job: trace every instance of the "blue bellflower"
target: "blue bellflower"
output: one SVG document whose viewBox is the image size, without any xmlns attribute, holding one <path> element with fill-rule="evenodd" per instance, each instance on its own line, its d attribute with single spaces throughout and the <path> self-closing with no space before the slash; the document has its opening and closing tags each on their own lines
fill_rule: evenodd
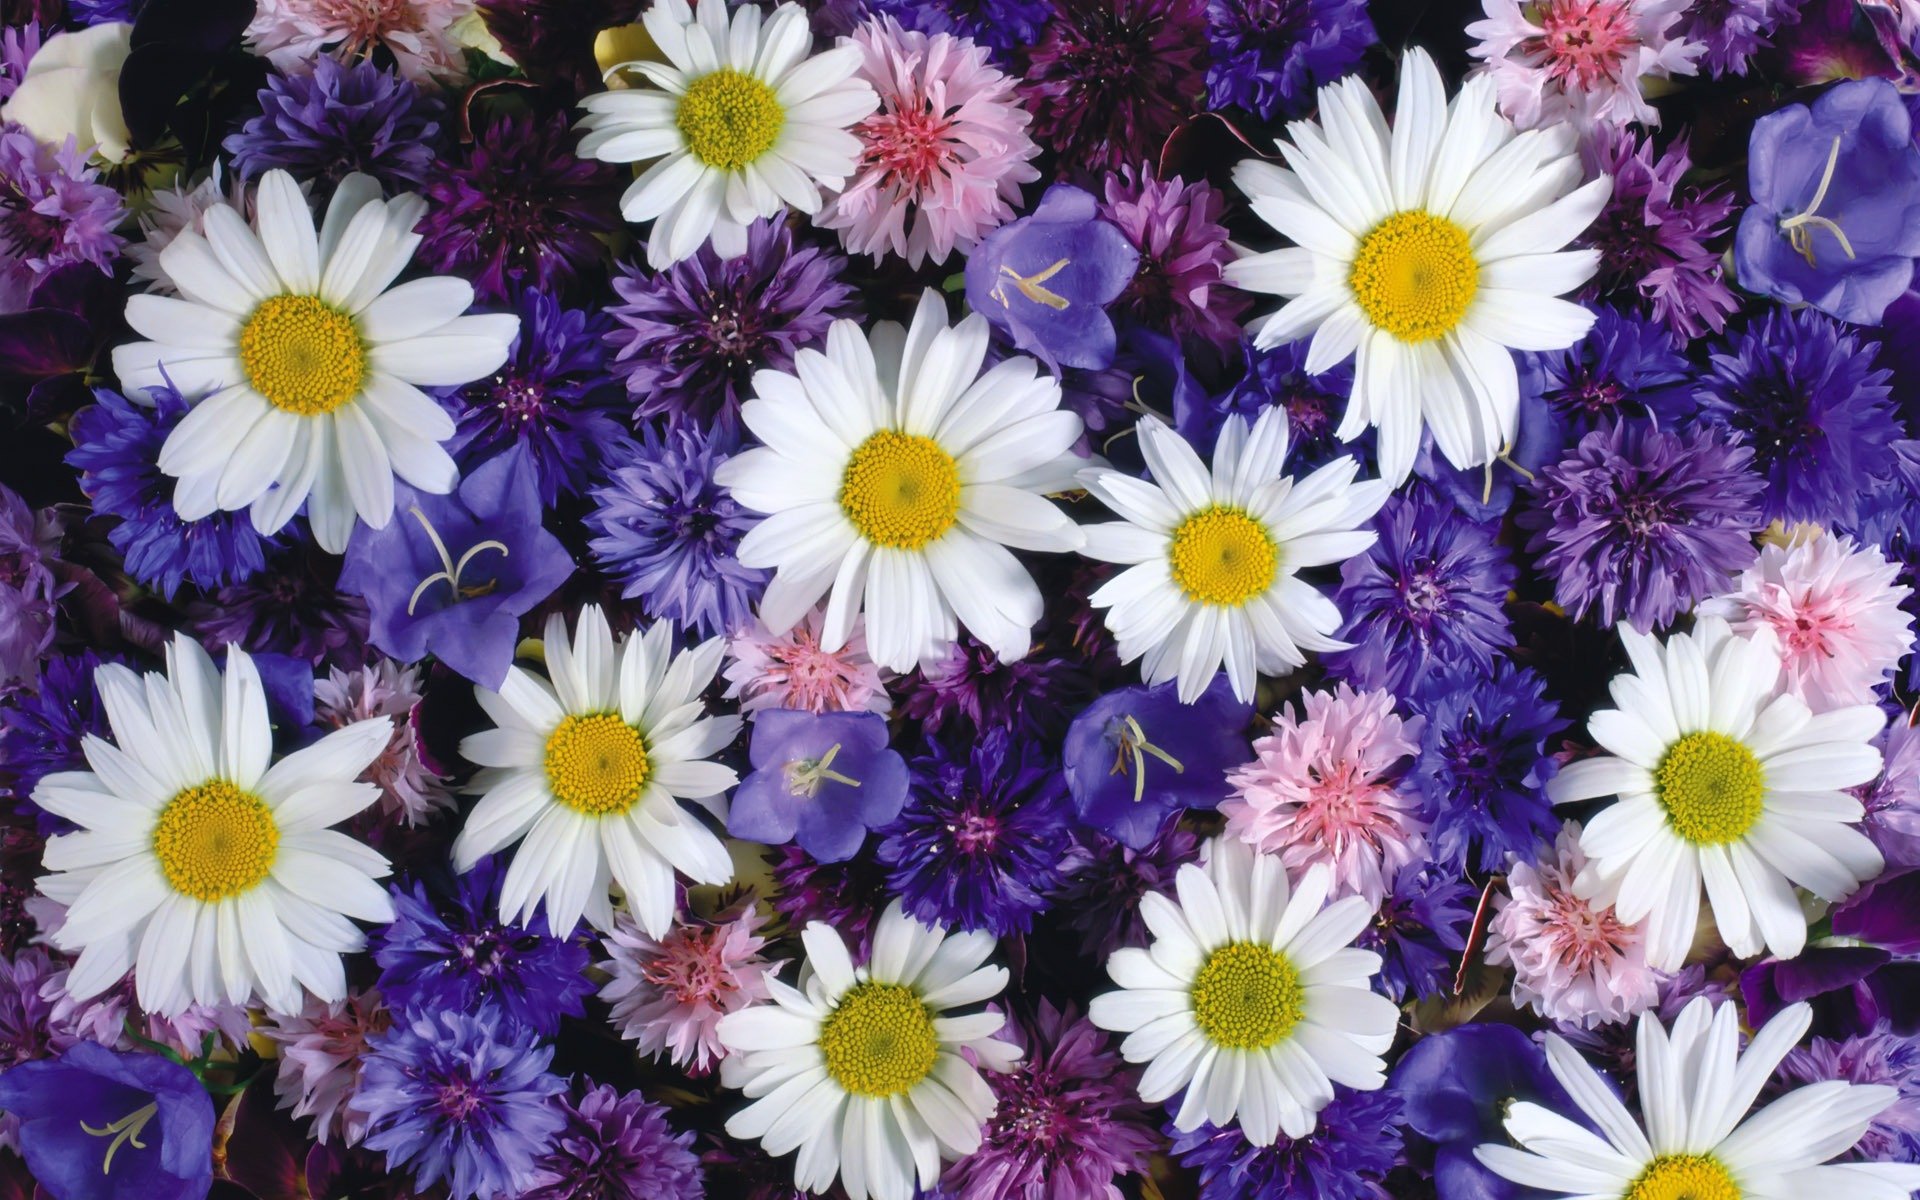
<svg viewBox="0 0 1920 1200">
<path fill-rule="evenodd" d="M 1119 688 L 1100 697 L 1074 720 L 1062 750 L 1067 780 L 1081 823 L 1107 834 L 1134 851 L 1144 851 L 1158 835 L 1170 816 L 1188 808 L 1210 810 L 1232 793 L 1225 772 L 1246 762 L 1252 754 L 1244 731 L 1252 716 L 1252 704 L 1235 700 L 1227 677 L 1221 673 L 1192 705 L 1179 702 L 1176 683 Z"/>
<path fill-rule="evenodd" d="M 815 714 L 801 710 L 773 709 L 762 712 L 754 722 L 750 754 L 754 771 L 734 791 L 727 828 L 733 836 L 773 846 L 793 841 L 819 862 L 843 862 L 857 854 L 869 830 L 884 826 L 898 816 L 907 793 L 908 777 L 904 758 L 889 748 L 886 721 L 872 712 Z"/>
<path fill-rule="evenodd" d="M 157 1055 L 119 1052 L 82 1040 L 60 1057 L 27 1062 L 0 1074 L 0 1109 L 19 1117 L 19 1148 L 40 1188 L 59 1200 L 201 1200 L 211 1188 L 214 1108 L 199 1080 L 181 1064 Z"/>
<path fill-rule="evenodd" d="M 1080 188 L 1061 184 L 1050 187 L 1032 213 L 990 232 L 966 261 L 965 277 L 968 305 L 1009 336 L 1019 349 L 1035 355 L 1057 372 L 1063 366 L 1099 370 L 1113 361 L 1117 335 L 1105 308 L 1120 296 L 1138 268 L 1140 256 L 1118 227 L 1097 217 L 1097 198 Z"/>
</svg>

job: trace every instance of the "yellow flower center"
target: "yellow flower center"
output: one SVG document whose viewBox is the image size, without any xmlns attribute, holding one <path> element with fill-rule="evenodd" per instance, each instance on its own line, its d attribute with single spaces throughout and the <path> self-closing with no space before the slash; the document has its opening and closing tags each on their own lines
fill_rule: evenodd
<svg viewBox="0 0 1920 1200">
<path fill-rule="evenodd" d="M 838 500 L 844 513 L 864 538 L 875 545 L 916 550 L 940 538 L 954 525 L 959 509 L 960 484 L 957 463 L 938 443 L 929 438 L 884 429 L 871 435 L 854 451 L 845 470 Z"/>
<path fill-rule="evenodd" d="M 1460 323 L 1477 291 L 1480 273 L 1466 231 L 1452 222 L 1422 211 L 1408 210 L 1390 216 L 1362 238 L 1349 275 L 1349 284 L 1357 303 L 1372 324 L 1409 343 L 1427 342 L 1450 332 Z"/>
<path fill-rule="evenodd" d="M 261 799 L 225 780 L 217 779 L 177 793 L 161 811 L 152 834 L 153 850 L 168 884 L 178 893 L 208 903 L 247 892 L 264 881 L 275 862 L 280 833 L 271 812 Z"/>
<path fill-rule="evenodd" d="M 314 296 L 282 295 L 264 300 L 245 321 L 239 336 L 240 359 L 252 387 L 279 409 L 307 416 L 329 413 L 358 396 L 367 372 L 366 348 L 354 319 Z"/>
<path fill-rule="evenodd" d="M 650 771 L 650 761 L 641 734 L 614 713 L 567 716 L 547 739 L 544 755 L 544 767 L 551 792 L 559 802 L 579 812 L 597 817 L 625 812 L 637 802 Z"/>
<path fill-rule="evenodd" d="M 693 155 L 703 164 L 731 172 L 757 160 L 773 147 L 784 125 L 786 114 L 770 85 L 748 74 L 728 67 L 711 73 L 693 82 L 678 102 L 675 121 Z"/>
<path fill-rule="evenodd" d="M 913 991 L 904 985 L 867 982 L 851 988 L 823 1023 L 819 1042 L 829 1074 L 850 1094 L 879 1098 L 905 1093 L 933 1071 L 938 1043 L 930 1012 Z"/>
<path fill-rule="evenodd" d="M 1217 504 L 1188 516 L 1175 530 L 1169 546 L 1170 575 L 1192 601 L 1234 608 L 1269 590 L 1279 567 L 1278 547 L 1266 528 L 1242 509 Z"/>
<path fill-rule="evenodd" d="M 1654 774 L 1656 793 L 1673 829 L 1686 841 L 1699 845 L 1720 845 L 1742 838 L 1763 812 L 1764 772 L 1754 753 L 1737 741 L 1720 733 L 1702 732 L 1685 735 L 1668 749 Z"/>
<path fill-rule="evenodd" d="M 1726 1169 L 1712 1157 L 1701 1155 L 1662 1155 L 1657 1157 L 1634 1182 L 1623 1200 L 1743 1200 L 1743 1194 Z"/>
<path fill-rule="evenodd" d="M 1238 1049 L 1265 1049 L 1287 1037 L 1303 1016 L 1304 993 L 1297 971 L 1284 955 L 1263 945 L 1236 941 L 1213 951 L 1197 973 L 1190 992 L 1197 1025 L 1215 1045 Z"/>
</svg>

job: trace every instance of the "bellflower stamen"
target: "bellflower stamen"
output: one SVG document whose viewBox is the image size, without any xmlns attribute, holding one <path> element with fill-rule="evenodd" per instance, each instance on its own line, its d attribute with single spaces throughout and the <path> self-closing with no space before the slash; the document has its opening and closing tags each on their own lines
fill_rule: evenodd
<svg viewBox="0 0 1920 1200">
<path fill-rule="evenodd" d="M 150 1102 L 144 1106 L 101 1128 L 95 1128 L 84 1121 L 78 1122 L 83 1131 L 92 1136 L 103 1137 L 111 1135 L 114 1139 L 107 1149 L 102 1166 L 102 1174 L 109 1174 L 115 1154 L 123 1144 L 130 1144 L 136 1149 L 146 1149 L 148 1145 L 139 1139 L 146 1126 L 158 1112 L 158 1102 Z"/>
<path fill-rule="evenodd" d="M 491 539 L 479 542 L 467 549 L 456 563 L 435 527 L 416 504 L 408 510 L 420 523 L 439 556 L 444 569 L 423 579 L 411 594 L 406 611 L 409 616 L 414 615 L 418 602 L 432 584 L 442 579 L 449 583 L 454 603 L 476 596 L 487 594 L 495 585 L 495 581 L 463 589 L 460 583 L 461 575 L 476 555 L 487 550 L 497 550 L 505 557 L 510 556 L 510 550 L 502 541 Z"/>
<path fill-rule="evenodd" d="M 1184 767 L 1180 761 L 1148 740 L 1142 727 L 1134 716 L 1128 715 L 1115 722 L 1116 756 L 1109 774 L 1132 775 L 1134 779 L 1134 800 L 1137 804 L 1143 799 L 1146 763 L 1145 756 L 1150 755 L 1165 763 L 1178 773 L 1184 773 Z"/>
<path fill-rule="evenodd" d="M 1070 264 L 1071 259 L 1061 258 L 1043 269 L 1030 275 L 1022 275 L 1006 264 L 1001 264 L 1000 272 L 1012 280 L 1016 289 L 1027 299 L 1056 310 L 1066 310 L 1071 302 L 1065 297 L 1041 285 Z M 1005 307 L 1010 307 L 1010 301 L 1005 292 L 1006 280 L 1002 281 L 989 293 Z"/>
<path fill-rule="evenodd" d="M 1838 223 L 1829 218 L 1817 215 L 1835 174 L 1841 141 L 1837 135 L 1833 140 L 1823 174 L 1810 204 L 1804 212 L 1792 217 L 1780 220 L 1779 229 L 1788 235 L 1790 244 L 1796 252 L 1802 255 L 1810 266 L 1816 265 L 1812 244 L 1812 226 L 1827 229 L 1837 240 L 1849 260 L 1857 257 L 1850 241 Z"/>
<path fill-rule="evenodd" d="M 812 799 L 824 781 L 832 781 L 856 788 L 862 786 L 859 780 L 831 770 L 831 765 L 841 748 L 841 744 L 836 742 L 819 759 L 803 759 L 790 762 L 785 766 L 789 790 L 796 796 Z"/>
</svg>

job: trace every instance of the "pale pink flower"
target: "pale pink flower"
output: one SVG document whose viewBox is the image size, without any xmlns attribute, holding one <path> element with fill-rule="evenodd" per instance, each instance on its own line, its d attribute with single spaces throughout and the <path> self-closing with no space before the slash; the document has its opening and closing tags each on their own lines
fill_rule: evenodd
<svg viewBox="0 0 1920 1200">
<path fill-rule="evenodd" d="M 770 966 L 758 954 L 767 941 L 754 933 L 764 920 L 751 906 L 736 919 L 717 923 L 682 920 L 660 941 L 646 935 L 628 913 L 620 912 L 602 944 L 612 958 L 596 965 L 612 977 L 597 995 L 611 1005 L 611 1021 L 641 1053 L 656 1057 L 665 1054 L 674 1065 L 702 1075 L 726 1055 L 715 1030 L 722 1016 L 771 997 L 766 981 Z"/>
<path fill-rule="evenodd" d="M 296 1014 L 269 1013 L 262 1034 L 281 1048 L 274 1085 L 280 1108 L 292 1108 L 294 1117 L 313 1117 L 313 1139 L 324 1146 L 336 1132 L 345 1146 L 357 1145 L 366 1132 L 367 1118 L 346 1105 L 357 1092 L 361 1059 L 367 1051 L 369 1037 L 388 1028 L 392 1018 L 374 989 L 352 993 L 345 1001 L 324 1002 L 309 996 L 303 1012 Z"/>
<path fill-rule="evenodd" d="M 1764 627 L 1774 631 L 1783 659 L 1782 687 L 1800 697 L 1816 713 L 1844 707 L 1877 703 L 1876 691 L 1913 648 L 1913 618 L 1900 607 L 1912 590 L 1897 581 L 1899 569 L 1874 546 L 1859 547 L 1850 539 L 1825 533 L 1787 545 L 1767 544 L 1727 594 L 1701 603 L 1698 613 L 1725 618 L 1737 634 L 1747 636 Z"/>
<path fill-rule="evenodd" d="M 336 729 L 370 717 L 385 716 L 392 720 L 394 731 L 385 749 L 360 778 L 381 788 L 380 812 L 409 826 L 419 825 L 437 812 L 452 808 L 457 802 L 450 788 L 421 761 L 411 716 L 420 699 L 417 670 L 383 658 L 371 667 L 346 672 L 334 667 L 326 679 L 315 679 L 315 719 L 322 728 Z"/>
<path fill-rule="evenodd" d="M 177 183 L 171 188 L 155 189 L 145 210 L 139 215 L 138 222 L 143 238 L 129 242 L 125 252 L 133 262 L 132 278 L 157 294 L 178 294 L 170 278 L 159 266 L 159 254 L 185 229 L 204 235 L 204 215 L 213 205 L 226 203 L 252 220 L 254 215 L 252 195 L 238 175 L 228 174 L 216 158 L 209 175 L 191 190 Z M 304 193 L 311 184 L 301 184 Z"/>
<path fill-rule="evenodd" d="M 1255 761 L 1228 773 L 1237 794 L 1218 805 L 1230 832 L 1261 851 L 1278 855 L 1291 876 L 1321 862 L 1331 867 L 1334 898 L 1356 893 L 1378 907 L 1397 871 L 1425 855 L 1427 824 L 1417 815 L 1418 799 L 1402 791 L 1391 768 L 1402 759 L 1417 754 L 1421 720 L 1403 721 L 1393 713 L 1393 696 L 1378 690 L 1356 693 L 1343 682 L 1336 693 L 1308 692 L 1302 696 L 1304 716 L 1285 708 L 1275 716 L 1272 733 L 1254 742 Z"/>
<path fill-rule="evenodd" d="M 863 620 L 858 618 L 843 648 L 833 652 L 821 648 L 824 611 L 816 607 L 788 633 L 773 635 L 757 617 L 753 626 L 730 637 L 727 649 L 728 661 L 721 674 L 730 683 L 724 698 L 739 701 L 739 711 L 745 715 L 770 708 L 789 708 L 812 712 L 869 711 L 885 715 L 891 707 L 883 672 L 868 656 Z"/>
<path fill-rule="evenodd" d="M 882 16 L 863 23 L 850 37 L 861 53 L 860 76 L 881 96 L 881 109 L 853 127 L 863 146 L 860 162 L 846 188 L 815 217 L 818 226 L 839 231 L 849 252 L 871 254 L 876 261 L 889 252 L 904 257 L 910 266 L 945 261 L 955 248 L 970 249 L 982 235 L 1011 218 L 1022 185 L 1039 177 L 1030 160 L 1040 152 L 1026 131 L 1031 118 L 1016 102 L 1014 79 L 990 65 L 986 49 L 964 38 L 904 30 L 892 17 Z"/>
<path fill-rule="evenodd" d="M 459 46 L 451 27 L 474 10 L 475 0 L 258 0 L 257 12 L 246 30 L 246 44 L 256 53 L 264 55 L 283 73 L 310 72 L 310 61 L 324 50 L 345 63 L 366 57 L 382 46 L 389 50 L 400 73 L 412 81 L 425 84 L 459 78 L 464 74 Z"/>
<path fill-rule="evenodd" d="M 1499 111 L 1521 129 L 1546 128 L 1568 122 L 1581 129 L 1637 123 L 1657 127 L 1660 119 L 1641 91 L 1641 78 L 1692 75 L 1705 44 L 1686 40 L 1672 28 L 1688 9 L 1688 0 L 1483 0 L 1487 19 L 1467 25 L 1466 35 L 1480 40 L 1470 53 L 1486 61 L 1486 73 L 1497 84 Z"/>
<path fill-rule="evenodd" d="M 1580 825 L 1569 821 L 1559 832 L 1550 858 L 1536 865 L 1515 861 L 1507 877 L 1508 895 L 1497 896 L 1486 947 L 1486 960 L 1495 965 L 1511 964 L 1514 970 L 1514 998 L 1517 1005 L 1532 1008 L 1544 1017 L 1589 1028 L 1599 1024 L 1624 1022 L 1656 1002 L 1660 977 L 1647 965 L 1643 927 L 1620 921 L 1611 905 L 1599 905 L 1576 896 L 1573 882 L 1587 861 L 1579 846 Z"/>
</svg>

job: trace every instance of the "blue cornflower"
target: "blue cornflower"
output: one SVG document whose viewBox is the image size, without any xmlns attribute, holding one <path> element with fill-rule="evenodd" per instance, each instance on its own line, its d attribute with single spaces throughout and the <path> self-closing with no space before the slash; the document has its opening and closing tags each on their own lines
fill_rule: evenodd
<svg viewBox="0 0 1920 1200">
<path fill-rule="evenodd" d="M 1349 73 L 1378 39 L 1363 0 L 1207 0 L 1207 34 L 1213 57 L 1207 73 L 1207 100 L 1212 108 L 1238 107 L 1254 113 L 1262 119 L 1301 116 L 1312 108 L 1317 88 Z"/>
<path fill-rule="evenodd" d="M 1606 421 L 1650 414 L 1660 426 L 1671 427 L 1692 411 L 1691 390 L 1696 371 L 1664 323 L 1609 307 L 1600 307 L 1587 337 L 1564 349 L 1523 354 L 1519 358 L 1521 395 L 1537 399 L 1523 411 L 1522 426 L 1537 425 L 1546 436 L 1528 438 L 1537 444 L 1536 457 L 1548 461 Z"/>
<path fill-rule="evenodd" d="M 326 55 L 315 55 L 309 73 L 269 75 L 257 98 L 262 111 L 222 143 L 242 178 L 255 179 L 272 168 L 286 169 L 302 180 L 322 180 L 329 189 L 350 174 L 364 173 L 379 181 L 388 191 L 417 190 L 427 182 L 434 159 L 434 144 L 440 133 L 440 102 L 421 93 L 413 83 L 365 59 L 346 66 Z"/>
<path fill-rule="evenodd" d="M 1401 1097 L 1390 1091 L 1358 1092 L 1336 1085 L 1334 1102 L 1319 1112 L 1317 1129 L 1306 1138 L 1292 1139 L 1282 1135 L 1269 1147 L 1253 1147 L 1237 1126 L 1222 1129 L 1208 1123 L 1184 1133 L 1169 1127 L 1172 1156 L 1199 1174 L 1199 1200 L 1372 1200 L 1384 1194 L 1378 1183 L 1398 1164 L 1402 1154 Z"/>
<path fill-rule="evenodd" d="M 108 736 L 106 713 L 93 682 L 93 673 L 105 660 L 89 649 L 74 655 L 56 655 L 43 662 L 36 690 L 17 689 L 0 704 L 0 763 L 4 763 L 8 789 L 20 799 L 28 798 L 41 779 L 55 772 L 89 769 L 80 746 L 84 735 Z M 63 822 L 36 809 L 44 829 Z"/>
<path fill-rule="evenodd" d="M 1448 871 L 1431 870 L 1423 862 L 1403 866 L 1391 884 L 1374 921 L 1362 933 L 1355 944 L 1380 954 L 1383 962 L 1380 977 L 1381 988 L 1398 1002 L 1409 996 L 1422 999 L 1448 990 L 1452 984 L 1458 954 L 1465 949 L 1467 934 L 1473 920 L 1476 891 Z"/>
</svg>

